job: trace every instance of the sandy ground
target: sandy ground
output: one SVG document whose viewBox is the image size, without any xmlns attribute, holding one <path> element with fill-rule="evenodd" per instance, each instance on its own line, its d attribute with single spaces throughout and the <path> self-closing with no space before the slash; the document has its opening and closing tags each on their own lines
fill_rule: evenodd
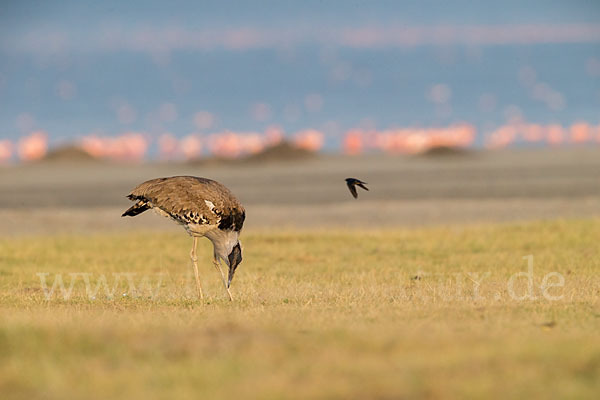
<svg viewBox="0 0 600 400">
<path fill-rule="evenodd" d="M 170 164 L 124 165 L 97 163 L 44 162 L 0 168 L 0 235 L 42 234 L 150 229 L 181 229 L 167 220 L 150 213 L 134 218 L 120 218 L 120 213 L 130 205 L 125 196 L 137 183 L 159 176 L 194 175 L 216 179 L 227 185 L 245 205 L 247 210 L 247 229 L 278 228 L 348 228 L 410 226 L 600 216 L 600 149 L 576 149 L 485 152 L 453 157 L 401 157 L 379 156 L 351 157 L 327 156 L 300 162 L 279 162 L 263 164 L 201 165 Z M 359 193 L 359 200 L 354 200 L 346 189 L 344 179 L 351 176 L 368 181 L 371 191 Z"/>
</svg>

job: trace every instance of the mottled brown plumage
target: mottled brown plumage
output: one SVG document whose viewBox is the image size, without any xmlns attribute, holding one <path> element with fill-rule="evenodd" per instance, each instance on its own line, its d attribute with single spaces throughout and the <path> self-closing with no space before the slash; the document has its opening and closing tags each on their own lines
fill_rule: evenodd
<svg viewBox="0 0 600 400">
<path fill-rule="evenodd" d="M 195 251 L 198 237 L 206 236 L 214 245 L 214 258 L 213 262 L 222 275 L 224 283 L 230 297 L 229 287 L 237 267 L 242 259 L 242 249 L 238 238 L 245 219 L 245 209 L 233 194 L 223 185 L 211 179 L 189 176 L 176 176 L 174 177 L 153 179 L 136 186 L 127 197 L 136 203 L 122 214 L 122 216 L 135 216 L 150 209 L 154 209 L 160 214 L 171 218 L 183 226 L 190 235 L 194 237 L 194 244 L 190 255 L 193 263 L 199 295 L 203 297 L 198 274 Z M 220 266 L 221 259 L 229 266 L 229 278 L 227 282 Z"/>
<path fill-rule="evenodd" d="M 127 197 L 138 202 L 123 214 L 128 216 L 130 211 L 143 208 L 147 209 L 156 207 L 178 222 L 184 225 L 192 224 L 218 226 L 222 229 L 230 229 L 238 231 L 242 229 L 245 216 L 244 208 L 234 195 L 223 185 L 211 179 L 189 176 L 177 176 L 173 177 L 152 179 L 135 187 Z"/>
</svg>

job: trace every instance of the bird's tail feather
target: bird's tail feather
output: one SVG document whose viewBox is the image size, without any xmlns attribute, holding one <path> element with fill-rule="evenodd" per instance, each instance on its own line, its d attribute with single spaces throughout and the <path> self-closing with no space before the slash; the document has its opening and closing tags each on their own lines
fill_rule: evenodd
<svg viewBox="0 0 600 400">
<path fill-rule="evenodd" d="M 144 212 L 151 208 L 148 204 L 148 203 L 142 201 L 138 201 L 138 202 L 125 211 L 122 215 L 122 217 L 127 216 L 135 216 Z"/>
</svg>

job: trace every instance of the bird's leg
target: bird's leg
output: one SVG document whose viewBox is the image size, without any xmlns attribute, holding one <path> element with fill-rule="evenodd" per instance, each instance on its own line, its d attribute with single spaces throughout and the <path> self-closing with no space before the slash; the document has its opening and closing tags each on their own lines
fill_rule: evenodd
<svg viewBox="0 0 600 400">
<path fill-rule="evenodd" d="M 233 301 L 233 298 L 229 288 L 227 287 L 227 283 L 226 278 L 222 270 L 220 263 L 215 254 L 215 256 L 213 259 L 213 263 L 217 269 L 220 273 L 221 274 L 224 286 L 228 294 L 230 301 Z"/>
<path fill-rule="evenodd" d="M 198 268 L 197 261 L 196 251 L 198 238 L 197 237 L 193 237 L 193 245 L 192 249 L 190 253 L 190 258 L 191 258 L 194 271 L 197 288 L 199 298 L 202 300 L 203 298 L 203 294 L 200 281 Z"/>
</svg>

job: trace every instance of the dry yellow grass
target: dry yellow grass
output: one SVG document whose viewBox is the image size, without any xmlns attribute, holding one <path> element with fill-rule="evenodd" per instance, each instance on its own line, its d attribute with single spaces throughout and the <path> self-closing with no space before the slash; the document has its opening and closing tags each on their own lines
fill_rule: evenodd
<svg viewBox="0 0 600 400">
<path fill-rule="evenodd" d="M 597 398 L 600 391 L 600 220 L 581 220 L 363 232 L 288 232 L 254 231 L 243 234 L 244 260 L 232 285 L 236 302 L 227 301 L 217 273 L 210 263 L 211 245 L 205 240 L 200 251 L 201 276 L 209 299 L 203 304 L 195 300 L 188 257 L 190 241 L 184 234 L 150 234 L 48 237 L 0 239 L 0 391 L 2 399 L 125 398 L 509 398 Z M 43 273 L 49 287 L 60 274 L 68 288 L 71 278 L 75 279 L 72 294 L 65 299 L 58 288 L 47 301 L 38 273 Z M 512 295 L 509 281 L 516 273 L 528 271 L 527 256 L 533 255 L 533 298 L 515 299 L 528 293 L 528 277 L 515 276 Z M 104 276 L 109 286 L 92 291 Z M 90 282 L 87 292 L 84 277 Z"/>
</svg>

